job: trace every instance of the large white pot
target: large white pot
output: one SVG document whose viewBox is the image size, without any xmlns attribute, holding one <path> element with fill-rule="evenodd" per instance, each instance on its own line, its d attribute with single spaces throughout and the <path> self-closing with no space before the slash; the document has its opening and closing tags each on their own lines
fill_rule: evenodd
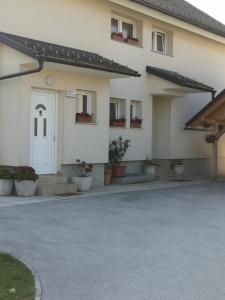
<svg viewBox="0 0 225 300">
<path fill-rule="evenodd" d="M 184 171 L 184 165 L 176 165 L 174 169 L 175 174 L 180 176 L 183 175 Z"/>
<path fill-rule="evenodd" d="M 92 176 L 88 176 L 90 177 L 72 177 L 72 182 L 77 185 L 77 190 L 80 192 L 85 192 L 90 190 L 92 183 Z"/>
<path fill-rule="evenodd" d="M 37 186 L 37 181 L 33 182 L 35 181 L 30 180 L 26 180 L 24 181 L 15 181 L 15 185 L 17 194 L 18 196 L 29 197 L 34 196 L 36 194 Z"/>
<path fill-rule="evenodd" d="M 155 176 L 156 170 L 156 166 L 147 165 L 144 167 L 144 171 L 145 175 L 150 176 L 156 177 Z"/>
<path fill-rule="evenodd" d="M 0 179 L 0 196 L 7 196 L 11 195 L 13 187 L 13 180 Z"/>
</svg>

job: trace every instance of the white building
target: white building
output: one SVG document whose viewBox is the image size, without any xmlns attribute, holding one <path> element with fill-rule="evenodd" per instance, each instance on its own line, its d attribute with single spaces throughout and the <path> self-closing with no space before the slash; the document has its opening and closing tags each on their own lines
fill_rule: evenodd
<svg viewBox="0 0 225 300">
<path fill-rule="evenodd" d="M 26 0 L 12 1 L 0 0 L 0 165 L 32 165 L 39 174 L 72 174 L 72 166 L 77 158 L 95 164 L 94 186 L 103 185 L 104 173 L 104 164 L 108 162 L 108 147 L 110 140 L 122 136 L 131 140 L 131 146 L 125 158 L 128 173 L 139 173 L 146 158 L 158 159 L 162 166 L 168 166 L 171 159 L 180 158 L 185 159 L 186 173 L 192 175 L 210 175 L 211 146 L 204 142 L 204 132 L 196 132 L 184 130 L 185 124 L 194 114 L 210 101 L 216 92 L 224 89 L 225 67 L 225 26 L 182 0 L 173 1 L 133 0 L 44 0 L 34 1 Z M 220 173 L 225 173 L 225 155 L 223 138 L 219 145 Z M 133 128 L 130 119 L 142 119 L 141 128 Z M 80 122 L 79 115 L 83 112 L 91 116 L 85 122 Z M 126 119 L 125 123 L 119 123 L 124 127 L 115 127 L 115 119 Z"/>
</svg>

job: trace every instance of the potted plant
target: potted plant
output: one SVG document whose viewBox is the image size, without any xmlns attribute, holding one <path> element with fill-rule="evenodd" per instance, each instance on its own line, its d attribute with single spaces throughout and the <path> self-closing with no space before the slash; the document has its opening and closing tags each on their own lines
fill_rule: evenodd
<svg viewBox="0 0 225 300">
<path fill-rule="evenodd" d="M 125 140 L 124 141 L 122 137 L 120 137 L 116 140 L 113 140 L 109 146 L 109 159 L 110 161 L 113 165 L 113 176 L 116 177 L 124 177 L 125 175 L 126 170 L 126 166 L 122 166 L 121 163 L 122 160 L 127 151 L 130 146 L 130 140 L 127 139 Z"/>
<path fill-rule="evenodd" d="M 36 192 L 37 188 L 37 184 L 38 176 L 33 168 L 28 166 L 21 166 L 17 168 L 14 175 L 15 180 L 15 184 L 17 195 L 20 196 L 27 197 L 34 196 Z"/>
<path fill-rule="evenodd" d="M 110 126 L 114 127 L 118 127 L 122 128 L 125 127 L 126 121 L 126 120 L 124 117 L 122 118 L 111 120 L 110 125 Z"/>
<path fill-rule="evenodd" d="M 0 167 L 0 196 L 7 196 L 11 195 L 13 187 L 13 176 L 12 172 L 8 169 Z"/>
<path fill-rule="evenodd" d="M 211 144 L 215 143 L 217 139 L 215 135 L 213 134 L 209 134 L 205 137 L 205 141 L 208 143 L 212 143 Z"/>
<path fill-rule="evenodd" d="M 123 33 L 121 33 L 113 32 L 111 35 L 111 37 L 112 39 L 120 42 L 124 42 L 124 38 Z"/>
<path fill-rule="evenodd" d="M 112 176 L 113 170 L 112 166 L 109 164 L 108 163 L 105 167 L 104 180 L 104 184 L 106 185 L 110 185 Z"/>
<path fill-rule="evenodd" d="M 133 128 L 141 128 L 142 126 L 142 119 L 141 119 L 137 117 L 133 118 L 130 120 L 130 127 Z"/>
<path fill-rule="evenodd" d="M 144 166 L 144 171 L 145 175 L 150 176 L 154 177 L 152 178 L 155 179 L 156 168 L 158 165 L 155 161 L 151 160 L 146 160 Z"/>
<path fill-rule="evenodd" d="M 79 123 L 92 123 L 93 115 L 87 113 L 81 112 L 82 113 L 77 113 L 76 116 L 76 122 Z"/>
<path fill-rule="evenodd" d="M 181 176 L 183 175 L 184 171 L 184 164 L 182 159 L 176 159 L 171 161 L 171 166 L 174 171 L 175 174 Z"/>
<path fill-rule="evenodd" d="M 131 37 L 128 36 L 125 40 L 125 42 L 129 43 L 128 44 L 137 46 L 139 44 L 139 40 L 137 38 Z"/>
<path fill-rule="evenodd" d="M 78 191 L 81 192 L 89 191 L 91 187 L 92 183 L 92 178 L 93 166 L 92 164 L 88 164 L 84 161 L 80 162 L 82 161 L 79 159 L 76 160 L 77 165 L 76 166 L 77 176 L 72 177 L 72 181 L 75 185 L 76 184 Z"/>
</svg>

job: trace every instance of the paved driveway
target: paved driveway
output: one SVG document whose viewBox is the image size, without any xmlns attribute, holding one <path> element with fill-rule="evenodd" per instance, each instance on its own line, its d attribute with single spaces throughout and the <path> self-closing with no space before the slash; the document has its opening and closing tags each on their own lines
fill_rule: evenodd
<svg viewBox="0 0 225 300">
<path fill-rule="evenodd" d="M 213 183 L 205 185 L 196 185 L 177 188 L 169 188 L 158 190 L 132 192 L 110 195 L 105 195 L 83 198 L 32 204 L 5 208 L 0 208 L 0 250 L 13 253 L 27 260 L 39 274 L 42 283 L 44 300 L 176 300 L 225 300 L 225 183 Z"/>
</svg>

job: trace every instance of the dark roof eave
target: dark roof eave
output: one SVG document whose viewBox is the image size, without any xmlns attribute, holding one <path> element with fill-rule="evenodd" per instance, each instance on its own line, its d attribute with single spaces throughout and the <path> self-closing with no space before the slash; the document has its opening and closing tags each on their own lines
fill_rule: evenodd
<svg viewBox="0 0 225 300">
<path fill-rule="evenodd" d="M 49 62 L 57 63 L 66 65 L 78 67 L 83 68 L 96 70 L 105 72 L 117 74 L 124 75 L 132 77 L 141 77 L 141 74 L 135 71 L 131 72 L 118 71 L 107 69 L 103 67 L 95 65 L 86 64 L 82 63 L 75 63 L 69 60 L 65 60 L 47 57 L 46 57 L 42 59 L 44 59 L 44 61 Z"/>
<path fill-rule="evenodd" d="M 162 72 L 160 72 L 158 68 L 150 67 L 151 66 L 146 66 L 146 72 L 153 75 L 161 78 L 171 82 L 178 85 L 190 88 L 199 90 L 208 92 L 213 93 L 215 92 L 214 88 L 213 88 L 209 86 L 204 85 L 200 83 L 199 84 L 192 83 L 182 82 L 170 76 L 170 77 Z M 174 73 L 176 72 L 168 71 Z M 164 70 L 167 71 L 169 70 Z M 184 75 L 183 77 L 185 77 Z M 188 77 L 187 79 L 189 79 Z"/>
<path fill-rule="evenodd" d="M 84 68 L 97 70 L 111 73 L 123 75 L 131 77 L 139 77 L 142 75 L 140 73 L 132 69 L 108 59 L 105 58 L 95 53 L 85 51 L 71 48 L 31 39 L 6 33 L 0 32 L 0 42 L 29 56 L 40 61 L 44 62 L 51 62 L 69 65 Z M 77 60 L 67 59 L 61 55 L 61 57 L 58 53 L 59 50 L 66 52 L 77 52 Z M 55 46 L 56 51 L 55 56 L 45 52 L 45 47 L 53 49 Z M 89 59 L 79 59 L 82 55 Z"/>
</svg>

